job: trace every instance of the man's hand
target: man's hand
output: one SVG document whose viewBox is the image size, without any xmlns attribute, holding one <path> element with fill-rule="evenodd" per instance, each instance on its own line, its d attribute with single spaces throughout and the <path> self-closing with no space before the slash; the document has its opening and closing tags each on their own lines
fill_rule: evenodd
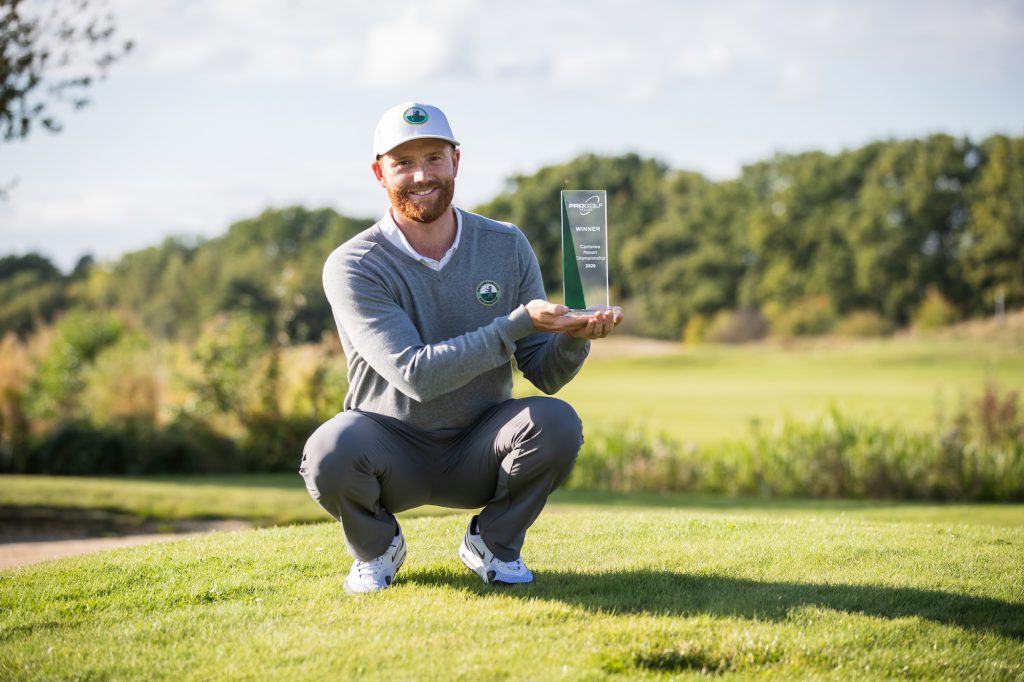
<svg viewBox="0 0 1024 682">
<path fill-rule="evenodd" d="M 566 315 L 570 310 L 567 306 L 555 304 L 541 299 L 534 299 L 525 305 L 536 330 L 544 332 L 568 332 L 581 329 L 585 327 L 589 318 L 583 317 L 567 317 Z"/>
<path fill-rule="evenodd" d="M 539 331 L 565 333 L 577 339 L 590 339 L 603 338 L 622 322 L 623 316 L 621 308 L 616 306 L 606 310 L 601 310 L 590 316 L 565 316 L 571 310 L 563 305 L 554 304 L 540 299 L 536 299 L 525 305 L 535 328 Z"/>
<path fill-rule="evenodd" d="M 605 337 L 623 321 L 624 315 L 620 306 L 614 306 L 608 309 L 600 310 L 589 317 L 577 318 L 586 321 L 586 325 L 580 328 L 566 331 L 568 335 L 580 339 L 596 339 Z"/>
</svg>

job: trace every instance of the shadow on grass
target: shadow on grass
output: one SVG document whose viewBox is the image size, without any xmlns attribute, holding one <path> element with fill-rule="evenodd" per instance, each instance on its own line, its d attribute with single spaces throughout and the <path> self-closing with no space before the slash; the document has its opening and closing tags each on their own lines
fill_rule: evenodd
<svg viewBox="0 0 1024 682">
<path fill-rule="evenodd" d="M 919 617 L 942 624 L 983 632 L 989 632 L 1020 640 L 1024 639 L 1024 605 L 987 598 L 930 590 L 863 585 L 838 585 L 786 582 L 765 582 L 734 578 L 648 570 L 638 570 L 591 574 L 558 572 L 538 574 L 535 584 L 502 589 L 502 594 L 514 597 L 558 601 L 599 612 L 682 616 L 708 615 L 780 621 L 786 619 L 792 609 L 808 606 L 883 618 Z M 426 571 L 411 571 L 400 576 L 400 580 L 422 585 L 441 585 L 485 594 L 496 588 L 488 588 L 468 576 L 464 578 Z"/>
</svg>

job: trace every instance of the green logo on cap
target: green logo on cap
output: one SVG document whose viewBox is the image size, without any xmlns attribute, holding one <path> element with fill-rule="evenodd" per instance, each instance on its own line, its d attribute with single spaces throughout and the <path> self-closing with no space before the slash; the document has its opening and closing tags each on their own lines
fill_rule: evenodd
<svg viewBox="0 0 1024 682">
<path fill-rule="evenodd" d="M 498 301 L 501 295 L 500 288 L 497 283 L 491 280 L 485 280 L 478 285 L 476 291 L 476 295 L 479 302 L 488 306 L 492 305 Z"/>
<path fill-rule="evenodd" d="M 424 109 L 417 107 L 412 107 L 403 112 L 403 119 L 408 123 L 412 125 L 420 125 L 425 124 L 428 120 L 428 114 Z"/>
</svg>

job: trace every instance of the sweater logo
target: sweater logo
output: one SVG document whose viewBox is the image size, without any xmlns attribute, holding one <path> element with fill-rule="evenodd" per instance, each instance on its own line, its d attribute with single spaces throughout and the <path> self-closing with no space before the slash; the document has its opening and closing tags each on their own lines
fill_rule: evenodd
<svg viewBox="0 0 1024 682">
<path fill-rule="evenodd" d="M 500 299 L 501 291 L 497 283 L 491 280 L 486 280 L 477 285 L 476 292 L 477 300 L 484 305 L 489 306 L 493 305 Z"/>
</svg>

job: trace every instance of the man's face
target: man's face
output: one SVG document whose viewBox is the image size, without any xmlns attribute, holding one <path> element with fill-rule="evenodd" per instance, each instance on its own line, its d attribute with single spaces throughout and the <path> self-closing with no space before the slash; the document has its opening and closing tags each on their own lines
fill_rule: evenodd
<svg viewBox="0 0 1024 682">
<path fill-rule="evenodd" d="M 430 223 L 440 218 L 449 207 L 454 193 L 454 180 L 457 174 L 460 153 L 449 142 L 435 139 L 419 139 L 403 143 L 374 162 L 373 170 L 381 185 L 387 190 L 393 208 L 403 216 L 420 223 Z"/>
</svg>

